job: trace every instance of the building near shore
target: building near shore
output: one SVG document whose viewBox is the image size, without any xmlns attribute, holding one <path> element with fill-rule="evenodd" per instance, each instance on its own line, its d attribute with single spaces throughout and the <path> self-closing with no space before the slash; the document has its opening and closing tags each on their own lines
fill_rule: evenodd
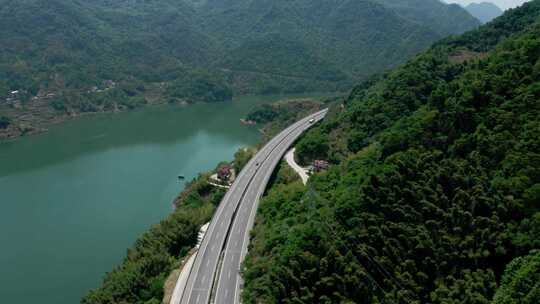
<svg viewBox="0 0 540 304">
<path fill-rule="evenodd" d="M 228 182 L 229 181 L 231 176 L 232 176 L 232 167 L 229 165 L 222 165 L 218 170 L 217 174 L 219 179 L 222 181 Z"/>
<path fill-rule="evenodd" d="M 314 160 L 312 164 L 312 170 L 315 172 L 320 172 L 325 170 L 329 168 L 329 162 L 325 160 Z"/>
</svg>

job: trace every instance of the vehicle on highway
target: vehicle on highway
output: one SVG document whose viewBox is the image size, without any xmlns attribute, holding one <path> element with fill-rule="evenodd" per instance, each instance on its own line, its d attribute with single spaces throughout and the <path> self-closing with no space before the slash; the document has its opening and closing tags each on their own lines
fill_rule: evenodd
<svg viewBox="0 0 540 304">
<path fill-rule="evenodd" d="M 179 291 L 175 302 L 170 304 L 206 304 L 210 302 L 210 298 L 215 294 L 215 303 L 239 304 L 239 295 L 244 284 L 239 273 L 241 264 L 247 252 L 249 241 L 249 234 L 253 225 L 259 201 L 275 169 L 286 152 L 295 141 L 310 127 L 325 116 L 327 110 L 323 110 L 293 124 L 278 134 L 259 150 L 256 155 L 239 174 L 239 176 L 225 195 L 210 223 L 208 230 L 201 243 L 185 281 L 178 281 Z M 313 117 L 312 124 L 308 121 Z"/>
<path fill-rule="evenodd" d="M 315 118 L 314 120 L 313 118 L 309 120 L 309 123 L 312 124 L 315 122 Z"/>
</svg>

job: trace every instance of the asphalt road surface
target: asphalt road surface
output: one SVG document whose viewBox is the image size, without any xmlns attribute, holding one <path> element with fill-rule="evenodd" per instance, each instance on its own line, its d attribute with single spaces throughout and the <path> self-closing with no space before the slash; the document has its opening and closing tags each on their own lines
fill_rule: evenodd
<svg viewBox="0 0 540 304">
<path fill-rule="evenodd" d="M 286 151 L 302 133 L 326 115 L 327 110 L 323 110 L 307 117 L 290 126 L 275 137 L 262 148 L 248 163 L 241 172 L 219 205 L 199 249 L 185 287 L 180 303 L 185 304 L 205 304 L 209 303 L 213 286 L 217 285 L 214 303 L 238 303 L 240 290 L 242 282 L 239 273 L 240 265 L 247 252 L 250 231 L 253 225 L 259 198 L 263 194 L 267 184 L 275 168 Z M 217 276 L 218 265 L 223 252 L 224 258 L 219 277 Z M 215 282 L 216 276 L 220 279 Z"/>
</svg>

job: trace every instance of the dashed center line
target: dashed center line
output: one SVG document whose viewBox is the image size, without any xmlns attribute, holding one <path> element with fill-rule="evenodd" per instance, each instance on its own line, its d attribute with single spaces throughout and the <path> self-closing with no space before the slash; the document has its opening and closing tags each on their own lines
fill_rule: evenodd
<svg viewBox="0 0 540 304">
<path fill-rule="evenodd" d="M 215 274 L 210 272 L 216 267 L 216 263 L 220 264 L 227 260 L 227 266 L 223 265 L 223 273 L 226 269 L 228 281 L 232 281 L 233 273 L 235 277 L 234 280 L 241 280 L 239 263 L 242 256 L 243 247 L 246 242 L 245 237 L 240 239 L 235 238 L 233 247 L 226 248 L 225 245 L 223 249 L 221 244 L 214 244 L 219 242 L 220 238 L 223 233 L 228 234 L 229 238 L 238 235 L 243 236 L 250 231 L 247 226 L 253 213 L 251 211 L 256 205 L 255 201 L 259 199 L 262 194 L 259 185 L 259 189 L 250 189 L 249 195 L 244 193 L 241 196 L 236 190 L 226 199 L 232 204 L 230 198 L 241 200 L 246 194 L 249 199 L 243 203 L 245 205 L 241 208 L 236 205 L 242 202 L 236 202 L 220 214 L 221 220 L 212 227 L 220 228 L 215 230 L 218 236 L 214 233 L 206 241 L 204 247 L 207 251 L 202 254 L 202 259 L 207 261 L 203 263 L 198 264 L 206 267 L 196 266 L 199 267 L 198 272 L 201 276 L 202 286 L 211 285 L 203 292 L 197 292 L 196 303 L 205 304 L 211 299 L 212 284 Z M 274 167 L 274 163 L 278 158 L 271 159 L 270 163 L 265 162 L 275 150 L 272 151 L 265 154 L 260 154 L 262 160 L 259 158 L 252 159 L 256 163 L 256 167 L 250 166 L 246 174 L 264 171 L 263 173 L 257 174 L 248 182 L 240 180 L 236 186 L 241 188 L 246 186 L 251 183 L 259 184 L 264 181 L 269 181 L 265 174 Z M 241 289 L 243 284 L 239 285 L 236 281 L 236 286 L 231 290 L 227 289 L 226 285 L 222 285 L 225 297 L 218 296 L 215 302 L 230 301 L 230 304 L 237 303 L 238 297 L 237 292 Z M 300 127 L 296 127 L 295 131 L 290 131 L 288 135 L 279 136 L 273 139 L 284 143 L 279 145 L 285 145 L 289 146 L 292 142 L 292 139 L 285 137 L 290 135 L 296 138 L 304 130 L 310 127 L 300 125 Z M 193 292 L 197 290 L 196 278 L 189 294 L 195 296 Z M 214 259 L 217 251 L 218 259 L 223 258 L 222 262 L 214 261 Z M 280 153 L 283 147 L 279 146 L 276 153 Z M 227 298 L 229 294 L 233 295 L 234 300 Z M 188 302 L 192 303 L 193 297 L 190 301 L 188 296 Z M 242 210 L 236 214 L 238 208 Z M 217 288 L 217 293 L 220 293 L 219 288 Z M 210 246 L 210 252 L 206 249 Z M 230 211 L 231 208 L 236 210 Z M 315 119 L 319 119 L 318 115 Z M 227 242 L 229 246 L 232 244 Z M 234 248 L 236 250 L 229 250 Z M 310 122 L 311 125 L 313 119 Z"/>
</svg>

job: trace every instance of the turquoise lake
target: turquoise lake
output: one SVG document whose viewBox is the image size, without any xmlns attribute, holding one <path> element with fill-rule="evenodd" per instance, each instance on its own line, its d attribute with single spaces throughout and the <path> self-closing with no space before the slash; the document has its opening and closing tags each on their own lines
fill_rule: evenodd
<svg viewBox="0 0 540 304">
<path fill-rule="evenodd" d="M 98 287 L 105 273 L 120 262 L 137 237 L 153 224 L 157 223 L 172 211 L 171 203 L 185 185 L 176 176 L 183 174 L 188 182 L 200 172 L 213 169 L 219 161 L 232 159 L 234 152 L 240 147 L 257 143 L 261 136 L 256 128 L 242 125 L 239 121 L 257 104 L 276 100 L 281 97 L 242 97 L 226 103 L 200 104 L 189 106 L 159 106 L 126 113 L 92 115 L 53 126 L 45 133 L 0 143 L 0 261 L 0 293 L 3 303 L 17 303 L 68 304 L 79 303 L 80 299 L 88 290 Z"/>
</svg>

